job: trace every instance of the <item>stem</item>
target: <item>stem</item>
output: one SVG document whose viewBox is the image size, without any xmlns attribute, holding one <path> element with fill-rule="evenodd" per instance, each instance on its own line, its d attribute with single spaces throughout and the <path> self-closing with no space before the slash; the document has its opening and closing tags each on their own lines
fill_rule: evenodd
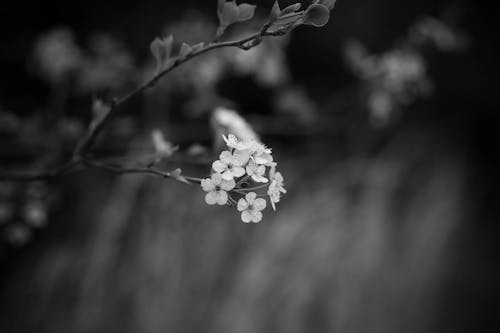
<svg viewBox="0 0 500 333">
<path fill-rule="evenodd" d="M 86 134 L 75 149 L 74 156 L 84 156 L 88 153 L 95 143 L 98 136 L 115 115 L 120 107 L 136 96 L 148 89 L 156 85 L 158 81 L 170 72 L 182 64 L 196 57 L 212 50 L 229 47 L 236 47 L 245 50 L 255 47 L 259 43 L 249 43 L 258 40 L 262 37 L 267 36 L 278 36 L 282 34 L 281 30 L 273 32 L 268 32 L 267 27 L 262 30 L 238 41 L 231 41 L 210 43 L 201 49 L 193 52 L 184 58 L 178 58 L 172 62 L 170 66 L 156 74 L 150 79 L 128 94 L 121 98 L 113 101 L 110 106 L 110 110 L 93 126 L 91 126 Z"/>
<path fill-rule="evenodd" d="M 0 171 L 0 180 L 17 181 L 25 181 L 48 180 L 65 174 L 73 170 L 79 165 L 98 168 L 121 174 L 126 173 L 142 173 L 151 174 L 164 177 L 170 177 L 170 174 L 151 168 L 125 168 L 89 161 L 86 157 L 95 144 L 98 137 L 103 131 L 123 105 L 146 90 L 154 86 L 161 79 L 173 70 L 182 64 L 194 58 L 212 50 L 229 47 L 236 47 L 244 50 L 248 50 L 258 45 L 263 37 L 270 36 L 279 36 L 283 35 L 288 31 L 284 29 L 269 32 L 270 23 L 266 23 L 260 31 L 240 40 L 235 41 L 217 42 L 213 42 L 183 58 L 178 58 L 170 64 L 170 66 L 155 75 L 150 79 L 123 97 L 112 101 L 108 112 L 94 122 L 88 129 L 86 133 L 76 146 L 74 150 L 72 159 L 61 166 L 52 170 L 23 173 L 23 172 Z M 202 179 L 191 177 L 184 177 L 187 181 L 199 183 Z"/>
</svg>

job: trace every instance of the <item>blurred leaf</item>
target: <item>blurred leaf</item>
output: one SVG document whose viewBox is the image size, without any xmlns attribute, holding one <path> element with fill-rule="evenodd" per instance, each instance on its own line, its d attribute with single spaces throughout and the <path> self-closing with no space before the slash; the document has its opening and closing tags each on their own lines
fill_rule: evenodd
<svg viewBox="0 0 500 333">
<path fill-rule="evenodd" d="M 252 19 L 254 15 L 256 6 L 244 3 L 239 5 L 238 4 L 237 10 L 238 8 L 238 22 L 246 21 Z"/>
<path fill-rule="evenodd" d="M 220 27 L 225 28 L 235 23 L 250 20 L 254 15 L 256 6 L 245 3 L 238 5 L 237 6 L 236 1 L 232 1 L 218 0 L 218 9 L 217 11 L 220 24 Z"/>
<path fill-rule="evenodd" d="M 172 54 L 172 51 L 174 39 L 172 35 L 167 36 L 169 37 L 163 38 L 157 38 L 151 43 L 150 47 L 151 51 L 157 62 L 157 70 L 158 72 L 165 68 L 166 65 Z"/>
<path fill-rule="evenodd" d="M 283 9 L 281 14 L 282 16 L 290 14 L 295 12 L 301 9 L 301 3 L 297 3 L 295 4 L 290 5 Z"/>
<path fill-rule="evenodd" d="M 178 168 L 169 173 L 170 177 L 187 184 L 191 184 L 190 183 L 186 178 L 182 176 L 182 169 Z"/>
<path fill-rule="evenodd" d="M 328 8 L 321 4 L 314 4 L 309 6 L 303 16 L 303 24 L 309 25 L 317 27 L 321 27 L 327 24 L 330 16 L 330 12 Z"/>
<path fill-rule="evenodd" d="M 191 46 L 185 43 L 182 43 L 181 48 L 179 54 L 180 59 L 185 59 L 188 55 L 192 53 L 193 50 Z"/>
<path fill-rule="evenodd" d="M 166 140 L 163 134 L 160 130 L 156 129 L 151 132 L 151 134 L 152 142 L 155 149 L 157 155 L 162 158 L 167 158 L 173 155 L 178 149 L 179 148 L 175 146 L 170 142 Z"/>
<path fill-rule="evenodd" d="M 334 8 L 336 1 L 337 0 L 315 0 L 314 3 L 315 4 L 319 4 L 324 6 L 330 10 L 332 10 Z"/>
<path fill-rule="evenodd" d="M 271 23 L 276 21 L 281 15 L 281 10 L 279 6 L 278 0 L 276 0 L 274 3 L 273 7 L 272 7 L 270 15 L 269 20 Z"/>
<path fill-rule="evenodd" d="M 199 42 L 201 43 L 196 44 L 191 47 L 192 48 L 192 52 L 196 52 L 200 50 L 204 47 L 204 42 Z"/>
</svg>

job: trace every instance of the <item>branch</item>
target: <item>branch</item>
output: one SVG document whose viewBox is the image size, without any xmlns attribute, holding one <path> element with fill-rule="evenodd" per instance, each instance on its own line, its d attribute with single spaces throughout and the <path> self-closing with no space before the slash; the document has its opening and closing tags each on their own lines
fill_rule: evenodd
<svg viewBox="0 0 500 333">
<path fill-rule="evenodd" d="M 144 167 L 134 168 L 126 168 L 121 166 L 96 162 L 87 158 L 88 154 L 95 144 L 98 137 L 123 105 L 135 97 L 153 86 L 174 69 L 192 59 L 212 50 L 230 47 L 235 47 L 244 50 L 248 50 L 259 45 L 263 37 L 271 37 L 284 35 L 290 31 L 290 28 L 284 27 L 275 31 L 267 31 L 272 23 L 266 23 L 259 31 L 247 37 L 237 41 L 215 42 L 208 44 L 202 48 L 194 51 L 182 58 L 177 58 L 166 68 L 156 74 L 150 79 L 120 99 L 114 99 L 106 112 L 93 122 L 74 150 L 72 159 L 61 166 L 51 170 L 28 172 L 6 171 L 0 170 L 0 181 L 27 181 L 50 180 L 75 170 L 77 166 L 85 168 L 96 168 L 119 174 L 132 173 L 138 173 L 154 175 L 166 178 L 170 177 L 179 180 L 170 173 L 151 168 Z M 190 182 L 199 183 L 202 179 L 191 177 L 183 176 L 183 178 Z"/>
<path fill-rule="evenodd" d="M 134 90 L 120 99 L 113 100 L 107 113 L 100 118 L 93 126 L 89 127 L 88 131 L 79 143 L 75 149 L 74 156 L 81 157 L 86 156 L 95 143 L 98 136 L 115 115 L 119 108 L 138 95 L 151 88 L 172 70 L 196 57 L 212 50 L 229 47 L 236 47 L 244 50 L 248 50 L 258 45 L 261 41 L 262 37 L 271 36 L 281 36 L 288 32 L 287 28 L 271 32 L 266 31 L 271 24 L 266 23 L 260 31 L 243 39 L 237 41 L 215 42 L 207 45 L 199 50 L 194 51 L 183 58 L 178 58 L 165 69 L 156 74 L 150 79 Z"/>
<path fill-rule="evenodd" d="M 61 176 L 75 170 L 77 166 L 81 165 L 82 159 L 75 159 L 57 168 L 51 170 L 30 172 L 8 171 L 0 170 L 0 181 L 13 181 L 26 182 L 33 181 L 50 180 Z"/>
<path fill-rule="evenodd" d="M 119 165 L 103 163 L 98 161 L 85 159 L 83 162 L 87 167 L 99 169 L 120 175 L 129 174 L 141 174 L 157 176 L 164 178 L 171 178 L 177 181 L 185 183 L 185 182 L 172 172 L 165 172 L 155 168 L 151 167 L 127 167 Z M 186 176 L 182 176 L 182 179 L 186 180 L 189 183 L 201 183 L 201 178 L 192 177 Z"/>
</svg>

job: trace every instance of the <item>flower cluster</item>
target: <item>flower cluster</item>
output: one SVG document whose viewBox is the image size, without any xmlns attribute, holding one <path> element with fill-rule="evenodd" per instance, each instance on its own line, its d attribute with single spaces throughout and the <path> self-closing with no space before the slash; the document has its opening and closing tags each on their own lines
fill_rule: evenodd
<svg viewBox="0 0 500 333">
<path fill-rule="evenodd" d="M 213 162 L 212 167 L 213 172 L 210 178 L 202 179 L 201 184 L 202 189 L 206 192 L 205 200 L 208 205 L 235 205 L 240 213 L 242 221 L 246 223 L 252 222 L 257 223 L 262 220 L 262 211 L 267 207 L 267 197 L 274 211 L 282 196 L 286 191 L 284 187 L 284 180 L 280 172 L 276 171 L 277 163 L 273 161 L 272 150 L 256 140 L 240 141 L 233 133 L 223 137 L 228 149 L 220 153 L 219 159 Z"/>
</svg>

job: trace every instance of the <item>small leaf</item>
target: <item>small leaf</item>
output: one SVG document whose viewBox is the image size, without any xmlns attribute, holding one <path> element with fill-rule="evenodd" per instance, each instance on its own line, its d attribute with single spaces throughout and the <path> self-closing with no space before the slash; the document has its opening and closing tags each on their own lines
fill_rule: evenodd
<svg viewBox="0 0 500 333">
<path fill-rule="evenodd" d="M 237 6 L 238 18 L 238 22 L 241 22 L 249 20 L 253 18 L 255 11 L 256 6 L 245 3 L 244 3 Z"/>
<path fill-rule="evenodd" d="M 314 4 L 309 6 L 303 16 L 303 24 L 310 25 L 317 27 L 321 27 L 327 24 L 330 16 L 330 12 L 328 8 L 321 4 Z"/>
<path fill-rule="evenodd" d="M 330 10 L 332 10 L 334 8 L 336 1 L 337 0 L 315 0 L 314 3 L 315 4 L 320 4 L 324 6 Z"/>
<path fill-rule="evenodd" d="M 174 40 L 172 35 L 165 38 L 157 38 L 151 43 L 150 47 L 151 51 L 157 62 L 157 71 L 161 71 L 164 68 L 171 56 Z"/>
<path fill-rule="evenodd" d="M 271 23 L 276 21 L 281 15 L 281 13 L 282 13 L 279 5 L 278 0 L 276 0 L 274 3 L 273 7 L 272 7 L 270 15 L 269 20 Z"/>
<path fill-rule="evenodd" d="M 218 16 L 220 24 L 221 25 L 219 26 L 224 28 L 238 21 L 238 9 L 235 1 L 226 2 L 225 0 L 219 0 L 218 3 Z"/>
<path fill-rule="evenodd" d="M 204 46 L 204 42 L 199 42 L 201 43 L 196 44 L 192 46 L 191 45 L 192 51 L 193 52 L 197 52 L 203 48 Z"/>
<path fill-rule="evenodd" d="M 281 15 L 287 15 L 295 12 L 301 9 L 301 3 L 297 3 L 286 7 L 287 8 L 284 8 Z"/>
<path fill-rule="evenodd" d="M 179 149 L 170 142 L 166 140 L 163 134 L 160 130 L 156 129 L 151 132 L 151 134 L 152 142 L 156 152 L 157 156 L 161 158 L 161 159 L 170 157 L 171 156 Z"/>
<path fill-rule="evenodd" d="M 189 184 L 191 183 L 186 179 L 186 178 L 182 176 L 182 169 L 178 168 L 174 170 L 170 172 L 169 171 L 169 176 L 172 178 L 184 183 Z"/>
<path fill-rule="evenodd" d="M 186 43 L 182 43 L 179 54 L 179 58 L 181 59 L 185 59 L 188 55 L 192 53 L 193 50 L 191 46 Z"/>
</svg>

